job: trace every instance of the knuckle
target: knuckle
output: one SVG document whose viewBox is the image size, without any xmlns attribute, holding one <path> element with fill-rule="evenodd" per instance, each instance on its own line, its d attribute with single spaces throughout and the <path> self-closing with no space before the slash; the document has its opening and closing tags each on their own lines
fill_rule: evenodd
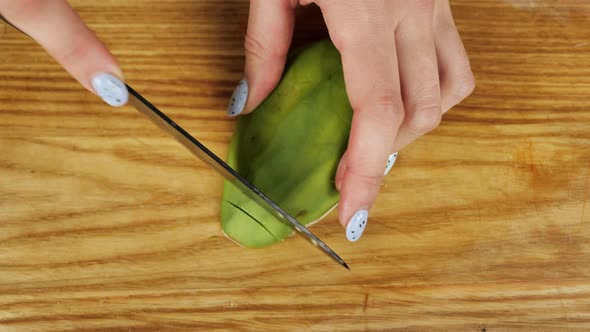
<svg viewBox="0 0 590 332">
<path fill-rule="evenodd" d="M 425 134 L 433 130 L 438 127 L 441 121 L 442 117 L 442 111 L 440 105 L 437 103 L 425 103 L 417 107 L 415 112 L 412 112 L 411 118 L 408 124 L 409 130 L 413 133 L 420 135 Z"/>
<path fill-rule="evenodd" d="M 362 186 L 364 188 L 374 188 L 380 186 L 383 178 L 383 167 L 379 167 L 372 171 L 367 167 L 366 167 L 365 163 L 357 165 L 353 163 L 347 171 L 349 176 L 353 177 L 355 179 L 355 183 Z"/>
<path fill-rule="evenodd" d="M 248 32 L 245 37 L 244 46 L 246 53 L 258 58 L 262 59 L 266 59 L 286 56 L 287 48 L 283 47 L 272 47 L 275 46 L 266 42 L 262 37 L 255 35 L 251 32 Z"/>
<path fill-rule="evenodd" d="M 464 71 L 457 79 L 453 89 L 455 97 L 460 101 L 468 97 L 474 91 L 475 87 L 475 79 L 473 74 L 470 69 Z"/>
<path fill-rule="evenodd" d="M 423 109 L 428 109 L 434 107 L 439 104 L 440 100 L 440 84 L 438 79 L 429 79 L 417 86 L 414 90 L 410 92 L 410 100 L 411 104 L 409 108 L 409 112 L 417 112 Z M 427 75 L 432 76 L 431 73 L 425 73 L 422 77 Z"/>
<path fill-rule="evenodd" d="M 358 33 L 358 29 L 355 29 L 352 24 L 350 25 L 346 25 L 334 30 L 331 34 L 331 38 L 334 45 L 341 53 L 344 53 L 359 46 L 360 41 L 362 40 Z"/>
<path fill-rule="evenodd" d="M 442 116 L 442 110 L 440 98 L 440 85 L 438 81 L 434 79 L 431 83 L 422 85 L 414 91 L 415 100 L 408 108 L 410 118 L 408 122 L 409 130 L 414 133 L 421 135 L 431 131 L 436 128 L 440 124 Z"/>
<path fill-rule="evenodd" d="M 90 54 L 96 50 L 91 40 L 77 38 L 76 42 L 72 43 L 69 47 L 55 56 L 56 61 L 63 64 L 72 64 L 78 62 L 87 60 Z"/>
<path fill-rule="evenodd" d="M 269 51 L 264 45 L 262 42 L 260 42 L 258 38 L 252 35 L 252 33 L 248 32 L 245 37 L 244 43 L 244 47 L 247 53 L 260 58 L 267 58 L 267 55 Z"/>
<path fill-rule="evenodd" d="M 462 80 L 461 80 L 457 89 L 457 94 L 462 97 L 462 99 L 466 98 L 473 93 L 473 90 L 475 90 L 475 76 L 474 78 L 473 73 L 470 69 L 466 74 L 465 73 Z"/>
<path fill-rule="evenodd" d="M 373 99 L 369 102 L 363 103 L 364 106 L 360 106 L 357 108 L 354 108 L 366 113 L 373 118 L 374 122 L 382 125 L 388 128 L 396 127 L 403 122 L 404 116 L 404 106 L 399 93 L 392 90 L 385 90 L 373 94 L 370 98 Z"/>
</svg>

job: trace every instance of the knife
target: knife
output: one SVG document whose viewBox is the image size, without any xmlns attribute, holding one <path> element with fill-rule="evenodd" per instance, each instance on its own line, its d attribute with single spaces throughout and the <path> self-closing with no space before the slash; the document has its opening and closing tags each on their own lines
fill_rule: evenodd
<svg viewBox="0 0 590 332">
<path fill-rule="evenodd" d="M 172 136 L 192 153 L 219 173 L 227 180 L 268 212 L 274 215 L 282 222 L 293 228 L 316 247 L 320 249 L 331 258 L 342 266 L 349 270 L 350 269 L 343 259 L 339 256 L 321 240 L 304 226 L 256 187 L 250 183 L 220 158 L 200 142 L 153 105 L 127 84 L 125 84 L 129 93 L 128 103 L 145 115 L 155 124 L 163 130 Z M 11 23 L 0 14 L 0 21 L 3 21 L 17 30 L 30 38 L 28 35 Z"/>
<path fill-rule="evenodd" d="M 126 84 L 129 94 L 128 103 L 145 115 L 155 124 L 163 130 L 172 136 L 196 156 L 209 165 L 219 173 L 226 179 L 267 211 L 276 216 L 279 220 L 295 229 L 315 246 L 320 249 L 338 263 L 344 267 L 350 270 L 347 264 L 331 249 L 326 244 L 273 201 L 261 191 L 245 179 L 235 170 L 200 142 L 153 105 L 127 84 Z"/>
</svg>

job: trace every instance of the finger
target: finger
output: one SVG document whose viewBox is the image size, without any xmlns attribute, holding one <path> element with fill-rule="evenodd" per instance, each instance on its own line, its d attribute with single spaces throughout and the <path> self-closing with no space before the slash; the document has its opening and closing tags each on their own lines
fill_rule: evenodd
<svg viewBox="0 0 590 332">
<path fill-rule="evenodd" d="M 362 2 L 345 3 L 339 2 L 326 2 L 320 4 L 331 37 L 341 54 L 347 93 L 354 111 L 348 146 L 346 156 L 343 160 L 340 192 L 339 213 L 340 223 L 345 227 L 348 240 L 357 242 L 367 225 L 368 211 L 376 199 L 384 173 L 384 168 L 393 147 L 394 138 L 403 118 L 403 105 L 401 99 L 393 31 L 393 27 L 384 22 L 391 21 L 385 18 L 385 10 L 373 10 L 374 15 L 370 21 L 358 20 L 358 12 L 367 12 L 363 6 L 374 6 L 376 3 Z"/>
<path fill-rule="evenodd" d="M 438 59 L 439 74 L 441 83 L 442 109 L 444 113 L 469 96 L 473 91 L 475 87 L 475 82 L 467 54 L 454 22 L 448 0 L 435 1 L 434 18 L 435 46 Z"/>
<path fill-rule="evenodd" d="M 432 23 L 433 7 L 429 1 L 422 6 L 412 6 L 411 20 L 404 20 L 396 30 L 396 38 L 397 54 L 399 63 L 400 79 L 405 111 L 404 121 L 396 138 L 395 150 L 399 151 L 418 138 L 434 129 L 439 125 L 442 115 L 437 61 L 432 30 Z"/>
<path fill-rule="evenodd" d="M 122 106 L 127 102 L 128 94 L 126 87 L 121 81 L 122 73 L 113 56 L 99 40 L 94 33 L 90 31 L 66 1 L 0 0 L 0 10 L 5 18 L 36 41 L 79 82 L 88 90 L 99 95 L 106 102 L 114 106 Z"/>
<path fill-rule="evenodd" d="M 251 0 L 247 32 L 245 39 L 246 62 L 245 67 L 245 76 L 234 90 L 227 111 L 228 115 L 235 116 L 249 113 L 259 105 L 272 91 L 276 86 L 282 74 L 292 37 L 294 25 L 294 7 L 297 1 L 287 0 Z"/>
</svg>

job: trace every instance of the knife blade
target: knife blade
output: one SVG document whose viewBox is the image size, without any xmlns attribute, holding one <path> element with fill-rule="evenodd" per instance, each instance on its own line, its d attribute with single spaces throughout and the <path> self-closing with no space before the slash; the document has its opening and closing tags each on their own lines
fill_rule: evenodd
<svg viewBox="0 0 590 332">
<path fill-rule="evenodd" d="M 219 173 L 228 181 L 235 186 L 267 211 L 278 218 L 282 222 L 294 228 L 297 232 L 339 264 L 347 269 L 351 270 L 341 257 L 340 257 L 320 239 L 256 187 L 244 178 L 235 170 L 226 163 L 203 144 L 191 135 L 127 84 L 126 84 L 129 94 L 129 98 L 128 103 L 145 115 L 156 125 L 172 136 L 192 153 Z"/>
</svg>

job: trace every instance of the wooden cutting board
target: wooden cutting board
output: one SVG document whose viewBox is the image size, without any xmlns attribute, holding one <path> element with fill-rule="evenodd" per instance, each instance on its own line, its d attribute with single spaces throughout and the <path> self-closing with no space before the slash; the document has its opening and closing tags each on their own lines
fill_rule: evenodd
<svg viewBox="0 0 590 332">
<path fill-rule="evenodd" d="M 0 27 L 0 331 L 366 331 L 589 331 L 590 322 L 590 3 L 586 1 L 462 1 L 452 1 L 456 22 L 470 56 L 477 87 L 472 96 L 446 114 L 440 127 L 401 152 L 397 164 L 387 177 L 361 242 L 348 243 L 334 213 L 312 229 L 347 261 L 352 271 L 344 270 L 297 236 L 267 250 L 241 249 L 221 234 L 219 216 L 222 179 L 130 106 L 114 110 L 83 89 L 37 45 L 8 27 Z M 128 82 L 218 154 L 225 156 L 235 121 L 224 114 L 228 99 L 243 70 L 243 41 L 248 15 L 247 1 L 147 1 L 130 0 L 88 1 L 70 1 L 90 27 L 103 39 L 120 61 Z M 300 13 L 295 44 L 325 36 L 319 13 L 311 8 Z"/>
</svg>

